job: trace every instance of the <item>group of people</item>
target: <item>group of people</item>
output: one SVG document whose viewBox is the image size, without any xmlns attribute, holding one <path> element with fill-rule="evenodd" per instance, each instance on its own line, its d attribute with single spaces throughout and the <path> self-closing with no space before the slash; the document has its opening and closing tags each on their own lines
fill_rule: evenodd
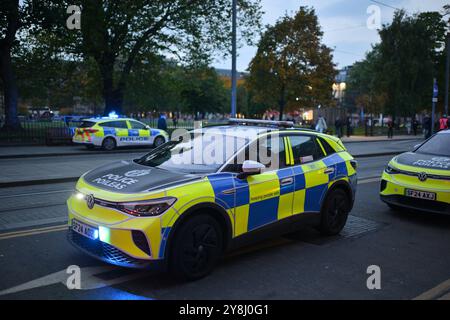
<svg viewBox="0 0 450 320">
<path fill-rule="evenodd" d="M 336 117 L 335 124 L 336 134 L 340 139 L 344 134 L 344 128 L 346 128 L 346 134 L 348 138 L 352 133 L 352 122 L 351 117 L 347 117 L 344 121 L 340 117 Z M 323 116 L 319 116 L 317 121 L 315 125 L 313 124 L 311 128 L 319 132 L 323 133 L 327 133 L 328 131 L 328 126 L 326 120 Z"/>
</svg>

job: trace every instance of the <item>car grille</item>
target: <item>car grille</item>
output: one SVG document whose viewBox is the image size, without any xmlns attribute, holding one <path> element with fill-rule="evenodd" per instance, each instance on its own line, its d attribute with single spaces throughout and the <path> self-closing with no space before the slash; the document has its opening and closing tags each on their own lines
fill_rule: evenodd
<svg viewBox="0 0 450 320">
<path fill-rule="evenodd" d="M 128 255 L 116 248 L 108 244 L 98 240 L 93 240 L 79 234 L 74 231 L 69 229 L 68 234 L 68 238 L 71 243 L 85 252 L 94 257 L 101 260 L 115 265 L 136 268 L 144 268 L 148 265 L 148 261 L 144 260 L 140 260 L 132 257 Z"/>
<path fill-rule="evenodd" d="M 392 168 L 392 171 L 389 173 L 388 171 L 388 174 L 402 174 L 405 175 L 418 177 L 420 173 L 418 172 L 414 172 L 402 170 L 396 168 Z M 428 179 L 445 180 L 450 181 L 450 176 L 438 175 L 434 174 L 430 174 L 426 173 Z"/>
<path fill-rule="evenodd" d="M 394 204 L 402 205 L 413 208 L 419 210 L 436 212 L 450 214 L 450 205 L 446 203 L 442 202 L 422 199 L 413 198 L 400 195 L 392 195 L 383 197 L 388 201 Z"/>
</svg>

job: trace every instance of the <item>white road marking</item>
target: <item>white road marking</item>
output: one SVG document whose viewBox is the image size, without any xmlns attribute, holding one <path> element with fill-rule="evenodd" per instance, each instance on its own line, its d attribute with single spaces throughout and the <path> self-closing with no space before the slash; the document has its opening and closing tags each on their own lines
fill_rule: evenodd
<svg viewBox="0 0 450 320">
<path fill-rule="evenodd" d="M 431 300 L 435 299 L 444 300 L 449 300 L 450 298 L 450 279 L 447 280 L 439 284 L 433 288 L 421 294 L 412 300 Z"/>
<path fill-rule="evenodd" d="M 95 267 L 90 267 L 80 268 L 81 274 L 80 290 L 92 290 L 114 285 L 147 276 L 149 274 L 143 271 L 119 277 L 108 280 L 104 280 L 96 276 L 103 273 L 116 270 L 120 270 L 120 268 L 113 266 L 99 266 Z M 66 285 L 69 275 L 66 269 L 62 270 L 37 279 L 0 291 L 0 296 L 19 292 L 60 283 L 63 284 L 66 289 L 69 290 Z"/>
</svg>

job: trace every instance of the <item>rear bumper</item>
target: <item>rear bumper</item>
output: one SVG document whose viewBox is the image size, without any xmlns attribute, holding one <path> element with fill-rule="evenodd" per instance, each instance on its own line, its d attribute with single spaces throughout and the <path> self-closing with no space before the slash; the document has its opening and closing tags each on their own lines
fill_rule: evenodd
<svg viewBox="0 0 450 320">
<path fill-rule="evenodd" d="M 83 140 L 80 139 L 76 139 L 75 136 L 72 138 L 72 142 L 76 144 L 87 145 L 97 146 L 101 146 L 102 144 L 103 138 L 97 137 L 91 137 L 90 140 L 83 139 Z"/>
</svg>

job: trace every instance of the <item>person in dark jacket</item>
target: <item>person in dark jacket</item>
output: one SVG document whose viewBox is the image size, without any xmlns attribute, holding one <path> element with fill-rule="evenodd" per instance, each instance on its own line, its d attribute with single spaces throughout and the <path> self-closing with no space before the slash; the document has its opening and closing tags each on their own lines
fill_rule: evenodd
<svg viewBox="0 0 450 320">
<path fill-rule="evenodd" d="M 412 127 L 414 135 L 415 136 L 417 135 L 418 123 L 417 119 L 414 117 L 412 121 Z"/>
<path fill-rule="evenodd" d="M 158 118 L 157 128 L 165 131 L 167 130 L 167 124 L 166 117 L 164 113 L 161 113 L 159 119 Z"/>
<path fill-rule="evenodd" d="M 340 138 L 341 138 L 343 134 L 343 124 L 339 117 L 335 120 L 335 125 L 336 133 L 339 139 Z"/>
<path fill-rule="evenodd" d="M 431 121 L 432 123 L 430 116 L 427 114 L 426 114 L 423 121 L 423 127 L 424 131 L 425 139 L 429 139 L 427 138 L 431 137 L 431 130 L 432 126 Z"/>
<path fill-rule="evenodd" d="M 347 137 L 350 137 L 352 133 L 352 120 L 350 116 L 348 116 L 346 120 L 346 125 Z"/>
</svg>

